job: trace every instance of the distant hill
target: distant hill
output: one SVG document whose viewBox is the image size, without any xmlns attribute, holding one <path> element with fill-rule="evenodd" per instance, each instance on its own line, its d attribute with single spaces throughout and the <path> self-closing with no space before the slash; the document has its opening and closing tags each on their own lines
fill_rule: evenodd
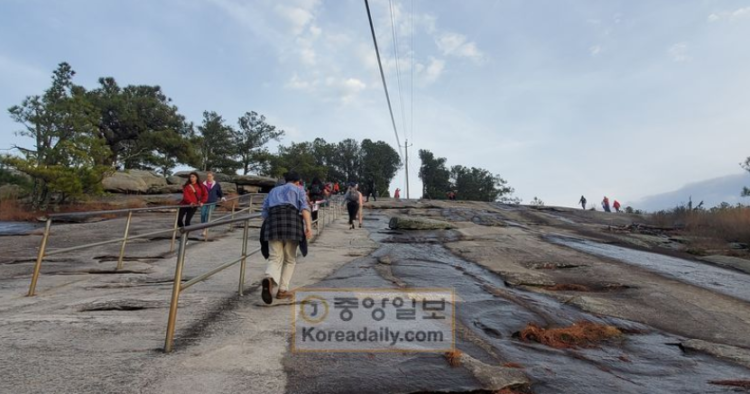
<svg viewBox="0 0 750 394">
<path fill-rule="evenodd" d="M 750 197 L 741 197 L 741 192 L 744 187 L 750 187 L 750 173 L 745 172 L 741 174 L 730 175 L 692 183 L 688 184 L 677 190 L 650 196 L 634 201 L 629 204 L 635 208 L 650 211 L 654 211 L 672 208 L 680 204 L 687 203 L 689 198 L 692 196 L 692 200 L 695 206 L 701 201 L 704 201 L 704 207 L 713 207 L 724 201 L 733 205 L 739 203 L 750 204 Z"/>
</svg>

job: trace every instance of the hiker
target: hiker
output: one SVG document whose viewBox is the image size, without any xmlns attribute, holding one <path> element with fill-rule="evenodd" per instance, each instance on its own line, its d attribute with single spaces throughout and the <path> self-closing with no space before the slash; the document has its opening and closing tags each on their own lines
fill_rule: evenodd
<svg viewBox="0 0 750 394">
<path fill-rule="evenodd" d="M 619 201 L 615 200 L 614 199 L 613 207 L 618 214 L 619 214 L 621 205 L 620 205 Z"/>
<path fill-rule="evenodd" d="M 183 227 L 190 226 L 192 218 L 197 211 L 198 207 L 202 207 L 207 200 L 207 192 L 203 185 L 200 182 L 199 175 L 195 172 L 191 172 L 186 182 L 183 187 L 183 197 L 179 205 L 181 205 L 178 212 L 178 227 Z"/>
<path fill-rule="evenodd" d="M 398 200 L 399 198 L 400 200 L 400 188 L 395 189 L 394 198 Z"/>
<path fill-rule="evenodd" d="M 374 180 L 370 179 L 367 184 L 367 190 L 366 188 L 367 195 L 366 202 L 369 202 L 369 199 L 372 194 L 374 201 L 377 201 L 377 192 Z"/>
<path fill-rule="evenodd" d="M 349 221 L 350 229 L 355 229 L 354 221 L 357 217 L 359 213 L 362 199 L 362 195 L 357 189 L 356 185 L 352 183 L 349 187 L 344 197 L 344 201 L 346 205 L 349 216 Z"/>
<path fill-rule="evenodd" d="M 262 225 L 260 241 L 263 254 L 268 260 L 264 278 L 262 282 L 262 300 L 267 304 L 271 304 L 273 300 L 272 291 L 274 287 L 278 288 L 276 299 L 292 299 L 289 287 L 296 263 L 297 249 L 300 248 L 304 257 L 307 253 L 307 241 L 312 235 L 312 228 L 310 210 L 304 190 L 300 188 L 300 176 L 294 172 L 288 172 L 285 176 L 286 184 L 273 188 L 264 201 L 261 214 L 264 221 Z"/>
<path fill-rule="evenodd" d="M 324 185 L 318 177 L 314 177 L 310 185 L 309 192 L 309 202 L 311 203 L 310 207 L 312 208 L 312 219 L 314 223 L 317 220 L 319 211 L 318 209 L 319 205 L 318 203 L 325 200 L 325 189 Z"/>
<path fill-rule="evenodd" d="M 611 212 L 608 196 L 607 198 L 605 195 L 602 201 L 602 206 L 605 212 Z"/>
<path fill-rule="evenodd" d="M 219 201 L 223 202 L 226 201 L 220 184 L 214 180 L 214 176 L 213 172 L 209 171 L 206 176 L 206 180 L 202 184 L 207 192 L 207 201 L 201 208 L 201 223 L 205 223 L 209 221 L 211 214 Z M 207 229 L 203 229 L 204 237 L 207 232 Z"/>
<path fill-rule="evenodd" d="M 587 201 L 585 197 L 585 196 L 582 195 L 579 201 L 579 204 L 581 204 L 583 210 L 587 209 L 586 208 Z"/>
<path fill-rule="evenodd" d="M 335 182 L 333 186 L 333 194 L 336 195 L 340 194 L 340 187 L 339 182 Z"/>
<path fill-rule="evenodd" d="M 359 228 L 362 228 L 363 224 L 364 206 L 364 197 L 361 192 L 360 194 L 359 192 L 359 210 L 358 214 Z M 354 187 L 358 190 L 358 185 Z"/>
</svg>

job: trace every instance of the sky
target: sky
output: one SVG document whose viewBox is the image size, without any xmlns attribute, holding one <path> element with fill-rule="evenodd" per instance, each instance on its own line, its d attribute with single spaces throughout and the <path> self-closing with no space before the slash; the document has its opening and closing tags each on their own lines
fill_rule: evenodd
<svg viewBox="0 0 750 394">
<path fill-rule="evenodd" d="M 548 205 L 574 206 L 583 193 L 592 203 L 606 195 L 627 202 L 676 189 L 697 181 L 743 173 L 739 165 L 750 153 L 750 2 L 733 0 L 546 0 L 371 0 L 371 8 L 401 144 L 409 140 L 411 198 L 420 194 L 418 149 L 427 149 L 454 165 L 483 167 L 505 178 L 526 203 L 537 196 Z M 246 111 L 257 111 L 287 133 L 282 143 L 310 141 L 320 136 L 330 142 L 346 138 L 382 140 L 396 146 L 363 0 L 0 0 L 0 106 L 3 110 L 48 87 L 52 70 L 64 60 L 76 70 L 76 83 L 95 89 L 98 77 L 114 76 L 119 84 L 159 84 L 189 120 L 199 123 L 204 110 L 216 111 L 232 122 Z M 30 140 L 13 135 L 21 127 L 0 113 L 0 150 L 15 144 L 28 147 Z M 404 171 L 400 171 L 390 188 L 405 190 Z"/>
</svg>

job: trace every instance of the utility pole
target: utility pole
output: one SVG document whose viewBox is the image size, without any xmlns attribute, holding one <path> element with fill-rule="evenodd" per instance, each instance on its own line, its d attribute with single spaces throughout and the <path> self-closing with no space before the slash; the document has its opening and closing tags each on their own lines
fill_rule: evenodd
<svg viewBox="0 0 750 394">
<path fill-rule="evenodd" d="M 408 199 L 410 198 L 409 187 L 409 169 L 408 162 L 409 164 L 408 157 L 408 148 L 414 144 L 410 145 L 408 143 L 408 138 L 407 140 L 406 138 L 404 147 L 405 149 L 405 163 L 406 185 L 406 198 Z"/>
</svg>

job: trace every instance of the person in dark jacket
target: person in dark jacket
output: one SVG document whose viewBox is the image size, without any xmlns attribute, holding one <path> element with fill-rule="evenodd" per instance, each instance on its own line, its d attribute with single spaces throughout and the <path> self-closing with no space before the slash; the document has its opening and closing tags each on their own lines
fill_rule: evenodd
<svg viewBox="0 0 750 394">
<path fill-rule="evenodd" d="M 296 173 L 290 172 L 285 175 L 286 185 L 274 187 L 264 201 L 261 214 L 264 220 L 262 227 L 261 246 L 268 242 L 269 250 L 269 256 L 264 278 L 262 282 L 262 300 L 267 304 L 273 303 L 272 289 L 278 285 L 277 299 L 292 299 L 289 287 L 295 266 L 298 246 L 304 241 L 312 237 L 312 230 L 310 209 L 305 191 L 300 187 L 300 176 Z"/>
<path fill-rule="evenodd" d="M 358 216 L 360 212 L 362 197 L 355 184 L 350 184 L 348 189 L 344 197 L 344 202 L 346 205 L 349 217 L 349 221 L 350 229 L 355 229 L 354 221 L 357 220 Z"/>
<path fill-rule="evenodd" d="M 326 199 L 325 192 L 325 186 L 319 177 L 314 177 L 312 181 L 309 188 L 309 200 L 312 213 L 312 219 L 314 223 L 318 218 L 318 202 L 324 201 Z"/>
<path fill-rule="evenodd" d="M 213 172 L 209 171 L 206 176 L 206 180 L 202 184 L 207 191 L 207 201 L 201 208 L 201 223 L 205 223 L 209 221 L 212 213 L 216 207 L 219 201 L 226 201 L 220 184 L 214 180 L 214 176 Z M 207 235 L 208 229 L 204 229 L 203 234 L 204 238 Z"/>
<path fill-rule="evenodd" d="M 214 180 L 214 173 L 209 171 L 207 175 L 206 181 L 203 182 L 203 185 L 207 191 L 207 199 L 206 204 L 203 205 L 201 209 L 201 223 L 205 223 L 209 221 L 210 216 L 219 201 L 226 201 L 220 184 Z"/>
<path fill-rule="evenodd" d="M 200 182 L 199 175 L 195 172 L 191 172 L 183 188 L 183 197 L 180 203 L 181 207 L 178 213 L 178 227 L 190 226 L 192 218 L 197 211 L 198 207 L 202 207 L 207 200 L 208 196 L 205 188 Z"/>
<path fill-rule="evenodd" d="M 369 202 L 369 199 L 372 194 L 374 201 L 377 201 L 377 192 L 374 180 L 371 179 L 367 182 L 366 187 L 366 202 Z"/>
</svg>

